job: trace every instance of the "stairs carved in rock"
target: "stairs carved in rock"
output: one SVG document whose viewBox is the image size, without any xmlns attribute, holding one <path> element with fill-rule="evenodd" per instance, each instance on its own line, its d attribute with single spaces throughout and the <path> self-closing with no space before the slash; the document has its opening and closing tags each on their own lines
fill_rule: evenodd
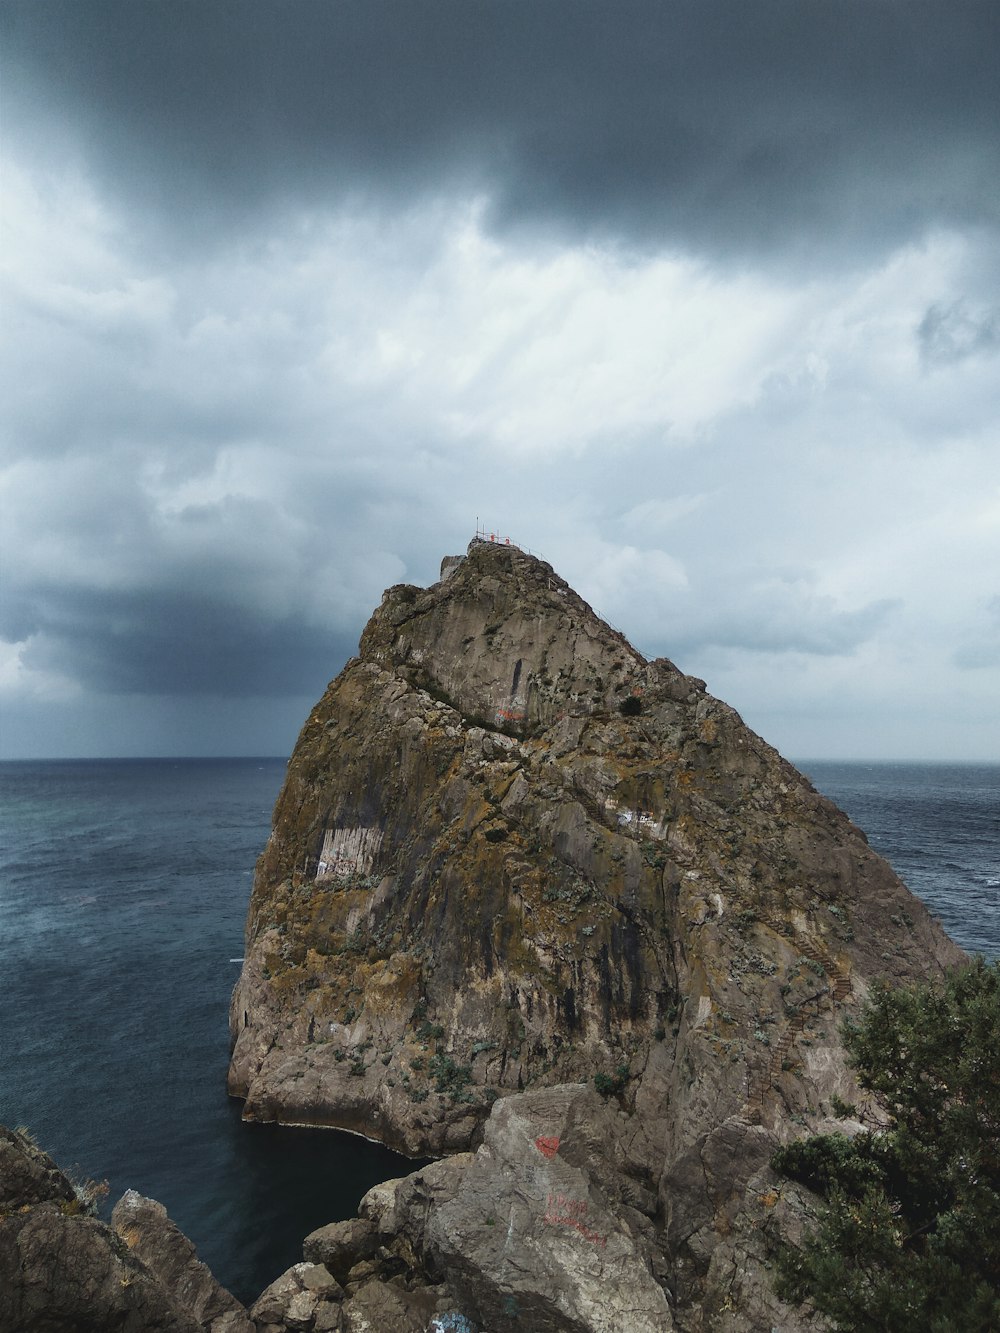
<svg viewBox="0 0 1000 1333">
<path fill-rule="evenodd" d="M 830 983 L 830 989 L 804 1003 L 785 1025 L 777 1042 L 769 1048 L 767 1059 L 748 1064 L 746 1117 L 753 1123 L 760 1123 L 766 1098 L 777 1080 L 794 1045 L 805 1029 L 808 1022 L 820 1012 L 826 1003 L 834 1010 L 853 995 L 853 987 L 848 973 L 817 938 L 793 934 L 786 923 L 768 922 L 771 927 L 793 943 L 800 955 L 822 968 Z"/>
</svg>

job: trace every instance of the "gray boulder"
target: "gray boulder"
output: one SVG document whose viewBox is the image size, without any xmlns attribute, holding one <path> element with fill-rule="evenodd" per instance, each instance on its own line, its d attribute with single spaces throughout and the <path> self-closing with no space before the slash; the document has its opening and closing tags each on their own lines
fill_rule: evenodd
<svg viewBox="0 0 1000 1333">
<path fill-rule="evenodd" d="M 323 1265 L 341 1282 L 346 1281 L 348 1273 L 358 1264 L 373 1257 L 378 1247 L 378 1236 L 374 1225 L 365 1218 L 355 1218 L 327 1225 L 311 1233 L 304 1239 L 303 1250 L 304 1258 L 309 1262 Z"/>
<path fill-rule="evenodd" d="M 542 1089 L 496 1102 L 478 1153 L 439 1161 L 395 1183 L 391 1199 L 385 1186 L 376 1187 L 362 1202 L 361 1211 L 382 1229 L 386 1250 L 410 1256 L 428 1282 L 444 1280 L 457 1317 L 491 1330 L 529 1328 L 538 1333 L 663 1333 L 674 1326 L 666 1296 L 653 1273 L 655 1227 L 637 1203 L 655 1210 L 656 1195 L 618 1176 L 616 1163 L 626 1122 L 591 1089 L 579 1084 Z"/>
<path fill-rule="evenodd" d="M 324 1265 L 304 1261 L 289 1269 L 268 1286 L 251 1308 L 250 1313 L 259 1333 L 263 1330 L 288 1330 L 292 1333 L 302 1333 L 306 1330 L 339 1330 L 341 1325 L 339 1304 L 344 1294 L 343 1289 Z"/>
</svg>

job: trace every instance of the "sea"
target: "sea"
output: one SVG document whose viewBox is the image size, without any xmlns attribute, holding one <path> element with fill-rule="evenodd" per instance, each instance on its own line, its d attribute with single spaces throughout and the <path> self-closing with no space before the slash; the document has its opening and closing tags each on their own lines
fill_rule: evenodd
<svg viewBox="0 0 1000 1333">
<path fill-rule="evenodd" d="M 317 1226 L 351 1216 L 370 1185 L 412 1170 L 412 1163 L 367 1140 L 333 1131 L 244 1124 L 224 1088 L 228 1056 L 227 1009 L 243 952 L 243 928 L 255 860 L 264 845 L 286 765 L 284 759 L 184 759 L 0 762 L 0 1124 L 25 1127 L 74 1177 L 109 1182 L 104 1214 L 127 1187 L 159 1199 L 224 1285 L 246 1302 L 301 1256 L 302 1237 Z M 799 762 L 813 784 L 845 810 L 963 948 L 991 959 L 1000 956 L 1000 766 Z"/>
</svg>

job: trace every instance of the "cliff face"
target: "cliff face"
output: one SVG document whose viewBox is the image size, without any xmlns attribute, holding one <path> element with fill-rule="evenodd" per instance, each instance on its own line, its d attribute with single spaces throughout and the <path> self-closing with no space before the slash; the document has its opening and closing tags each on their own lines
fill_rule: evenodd
<svg viewBox="0 0 1000 1333">
<path fill-rule="evenodd" d="M 389 588 L 361 638 L 360 653 L 330 686 L 300 734 L 257 873 L 248 917 L 246 959 L 233 999 L 230 1091 L 246 1100 L 246 1118 L 345 1126 L 412 1152 L 460 1151 L 480 1144 L 485 1116 L 499 1095 L 595 1079 L 624 1126 L 615 1159 L 632 1190 L 631 1209 L 650 1223 L 649 1251 L 667 1255 L 676 1302 L 703 1293 L 719 1242 L 737 1231 L 748 1183 L 778 1140 L 823 1125 L 832 1095 L 857 1100 L 836 1027 L 876 974 L 903 978 L 934 973 L 962 956 L 851 823 L 726 706 L 664 659 L 649 663 L 542 562 L 516 549 L 474 542 L 466 558 L 445 560 L 443 580 L 429 589 Z"/>
</svg>

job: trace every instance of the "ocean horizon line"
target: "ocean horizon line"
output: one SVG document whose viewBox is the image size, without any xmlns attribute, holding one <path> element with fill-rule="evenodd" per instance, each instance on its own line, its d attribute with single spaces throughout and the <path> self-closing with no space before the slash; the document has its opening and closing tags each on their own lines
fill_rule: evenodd
<svg viewBox="0 0 1000 1333">
<path fill-rule="evenodd" d="M 158 754 L 124 755 L 34 755 L 0 756 L 0 764 L 57 763 L 184 763 L 207 762 L 287 762 L 291 754 L 186 754 L 170 755 Z M 811 764 L 829 764 L 834 763 L 856 765 L 971 767 L 1000 767 L 1000 759 L 957 757 L 840 756 L 832 755 L 815 755 L 803 756 L 783 755 L 785 759 L 799 768 Z"/>
</svg>

